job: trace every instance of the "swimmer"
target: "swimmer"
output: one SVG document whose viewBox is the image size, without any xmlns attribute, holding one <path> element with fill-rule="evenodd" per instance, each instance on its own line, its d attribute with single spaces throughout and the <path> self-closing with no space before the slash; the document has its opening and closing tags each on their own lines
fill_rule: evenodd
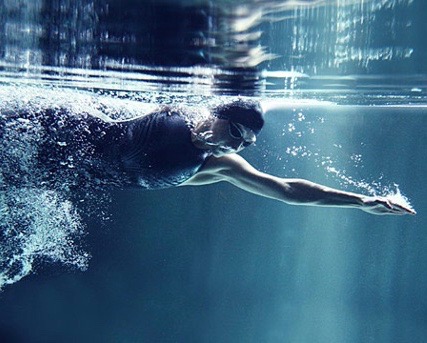
<svg viewBox="0 0 427 343">
<path fill-rule="evenodd" d="M 263 113 L 260 107 L 255 101 L 239 101 L 220 106 L 213 111 L 211 118 L 197 125 L 191 133 L 193 144 L 198 148 L 209 152 L 209 156 L 199 170 L 181 185 L 203 185 L 223 181 L 228 182 L 248 192 L 294 205 L 308 205 L 357 208 L 369 213 L 378 215 L 387 214 L 417 214 L 410 206 L 398 204 L 387 197 L 369 196 L 337 190 L 302 179 L 287 179 L 274 176 L 258 171 L 237 153 L 256 141 L 256 137 L 262 128 L 264 123 Z"/>
<path fill-rule="evenodd" d="M 45 169 L 45 176 L 59 175 L 64 168 L 72 176 L 79 170 L 81 175 L 94 175 L 100 185 L 129 186 L 148 189 L 157 189 L 180 186 L 198 186 L 225 181 L 245 191 L 289 204 L 354 208 L 373 214 L 392 214 L 399 215 L 416 213 L 409 205 L 401 204 L 391 198 L 376 196 L 368 196 L 334 189 L 307 180 L 282 178 L 267 174 L 257 170 L 237 153 L 254 143 L 264 124 L 264 115 L 259 103 L 255 101 L 239 99 L 232 102 L 220 105 L 212 109 L 209 115 L 190 124 L 182 110 L 177 110 L 167 107 L 138 118 L 124 121 L 110 121 L 88 115 L 81 115 L 77 117 L 63 109 L 46 111 L 42 114 L 17 113 L 18 117 L 30 119 L 36 115 L 37 121 L 46 131 L 38 157 L 39 162 Z M 79 188 L 88 181 L 84 178 L 74 184 Z M 68 164 L 70 160 L 73 164 L 72 169 Z M 80 146 L 85 142 L 85 150 Z"/>
</svg>

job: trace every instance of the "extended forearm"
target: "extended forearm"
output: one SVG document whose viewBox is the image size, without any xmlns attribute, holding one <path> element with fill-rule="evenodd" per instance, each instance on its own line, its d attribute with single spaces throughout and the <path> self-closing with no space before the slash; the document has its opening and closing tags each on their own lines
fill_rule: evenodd
<svg viewBox="0 0 427 343">
<path fill-rule="evenodd" d="M 363 200 L 364 196 L 359 194 L 338 190 L 301 179 L 281 179 L 283 193 L 282 194 L 283 198 L 281 200 L 288 203 L 322 206 L 355 207 L 363 207 Z"/>
<path fill-rule="evenodd" d="M 258 172 L 256 176 L 243 179 L 237 179 L 231 180 L 235 185 L 250 192 L 266 197 L 275 199 L 290 204 L 299 205 L 327 206 L 346 207 L 350 207 L 359 208 L 364 206 L 364 200 L 365 196 L 359 194 L 342 191 L 328 187 L 303 179 L 285 179 Z"/>
<path fill-rule="evenodd" d="M 246 164 L 246 169 L 240 170 L 240 174 L 233 174 L 229 177 L 226 180 L 247 191 L 266 197 L 282 201 L 289 204 L 298 204 L 320 206 L 354 207 L 361 208 L 364 204 L 364 196 L 359 194 L 342 191 L 328 187 L 303 179 L 291 179 L 281 178 L 257 171 Z"/>
<path fill-rule="evenodd" d="M 375 196 L 370 196 L 343 191 L 321 185 L 302 179 L 287 179 L 274 176 L 258 171 L 254 168 L 240 156 L 232 154 L 232 155 L 216 159 L 212 158 L 202 171 L 185 184 L 190 185 L 198 185 L 212 183 L 222 181 L 227 181 L 244 190 L 265 197 L 281 201 L 290 204 L 296 204 L 320 206 L 347 207 L 357 208 L 372 214 L 416 214 L 409 204 L 400 201 L 399 203 L 389 197 Z"/>
</svg>

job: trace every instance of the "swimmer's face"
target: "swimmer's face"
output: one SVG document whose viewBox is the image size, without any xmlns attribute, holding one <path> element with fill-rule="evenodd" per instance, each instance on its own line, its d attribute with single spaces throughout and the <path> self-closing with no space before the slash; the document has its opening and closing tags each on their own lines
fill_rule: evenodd
<svg viewBox="0 0 427 343">
<path fill-rule="evenodd" d="M 222 119 L 216 118 L 212 124 L 211 128 L 212 136 L 209 138 L 212 145 L 212 152 L 214 156 L 219 157 L 231 153 L 236 153 L 242 150 L 256 141 L 256 135 L 252 130 L 238 123 L 235 123 L 227 119 Z"/>
</svg>

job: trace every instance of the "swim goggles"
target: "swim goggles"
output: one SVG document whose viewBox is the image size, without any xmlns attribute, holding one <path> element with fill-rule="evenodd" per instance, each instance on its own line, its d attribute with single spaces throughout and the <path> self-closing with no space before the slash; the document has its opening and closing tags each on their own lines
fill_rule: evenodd
<svg viewBox="0 0 427 343">
<path fill-rule="evenodd" d="M 246 147 L 252 144 L 256 141 L 256 136 L 254 132 L 243 125 L 238 123 L 235 123 L 231 121 L 229 121 L 229 133 L 232 138 L 240 140 L 243 140 L 243 146 Z"/>
</svg>

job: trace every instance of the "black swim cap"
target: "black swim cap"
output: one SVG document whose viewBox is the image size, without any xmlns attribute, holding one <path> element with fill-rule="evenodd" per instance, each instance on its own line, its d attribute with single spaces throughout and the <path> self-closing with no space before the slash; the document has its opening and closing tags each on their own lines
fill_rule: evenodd
<svg viewBox="0 0 427 343">
<path fill-rule="evenodd" d="M 255 134 L 258 134 L 262 128 L 264 124 L 264 118 L 262 109 L 258 101 L 248 100 L 239 99 L 232 102 L 224 104 L 218 106 L 213 109 L 212 114 L 216 117 L 222 119 L 227 119 L 233 122 L 241 124 L 246 127 L 254 131 Z"/>
</svg>

